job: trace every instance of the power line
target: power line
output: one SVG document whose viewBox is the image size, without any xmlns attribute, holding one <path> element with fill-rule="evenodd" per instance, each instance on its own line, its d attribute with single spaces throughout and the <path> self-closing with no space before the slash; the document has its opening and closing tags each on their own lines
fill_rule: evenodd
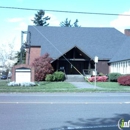
<svg viewBox="0 0 130 130">
<path fill-rule="evenodd" d="M 82 12 L 72 11 L 68 11 L 56 10 L 52 10 L 40 9 L 26 8 L 12 7 L 0 6 L 0 8 L 11 9 L 24 10 L 36 10 L 34 11 L 43 10 L 49 12 L 53 12 L 66 13 L 72 13 L 83 14 L 96 15 L 106 15 L 119 16 L 117 15 L 124 16 L 130 16 L 130 14 L 121 14 L 107 13 L 102 13 L 88 12 Z"/>
</svg>

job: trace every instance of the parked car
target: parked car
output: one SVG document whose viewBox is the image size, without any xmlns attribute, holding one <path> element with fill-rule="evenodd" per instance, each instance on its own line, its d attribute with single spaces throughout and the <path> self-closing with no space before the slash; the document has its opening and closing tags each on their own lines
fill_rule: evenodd
<svg viewBox="0 0 130 130">
<path fill-rule="evenodd" d="M 1 78 L 2 79 L 7 79 L 7 76 L 6 75 L 2 75 Z"/>
</svg>

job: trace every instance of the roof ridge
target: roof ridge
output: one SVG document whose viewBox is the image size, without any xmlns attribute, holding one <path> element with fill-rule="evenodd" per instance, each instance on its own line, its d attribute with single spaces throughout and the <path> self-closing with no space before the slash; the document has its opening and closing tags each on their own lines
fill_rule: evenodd
<svg viewBox="0 0 130 130">
<path fill-rule="evenodd" d="M 96 55 L 102 59 L 111 59 L 114 55 L 114 51 L 119 49 L 118 45 L 119 46 L 123 44 L 121 43 L 128 37 L 116 29 L 112 27 L 54 27 L 48 26 L 50 27 L 35 26 L 40 32 L 41 33 L 47 37 L 54 45 L 58 47 L 63 54 L 64 54 L 65 50 L 66 52 L 70 49 L 76 46 L 87 55 L 92 58 Z M 45 51 L 47 51 L 55 58 L 60 57 L 61 54 L 58 54 L 58 53 L 52 46 L 48 44 L 46 40 L 43 40 L 39 34 L 38 34 L 34 28 L 34 25 L 29 25 L 27 30 L 31 32 L 31 44 L 32 46 L 39 45 L 41 46 L 41 54 L 45 53 Z"/>
</svg>

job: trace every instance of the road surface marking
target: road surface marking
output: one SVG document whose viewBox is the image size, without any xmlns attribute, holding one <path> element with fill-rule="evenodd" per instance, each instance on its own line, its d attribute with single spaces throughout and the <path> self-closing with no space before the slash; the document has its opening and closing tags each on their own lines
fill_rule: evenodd
<svg viewBox="0 0 130 130">
<path fill-rule="evenodd" d="M 130 102 L 123 102 L 126 104 L 130 104 Z"/>
<path fill-rule="evenodd" d="M 17 102 L 0 102 L 0 104 L 87 104 L 85 105 L 92 104 L 130 104 L 130 102 L 21 102 L 15 101 Z"/>
<path fill-rule="evenodd" d="M 67 127 L 67 130 L 71 130 L 82 129 L 87 129 L 100 128 L 106 128 L 115 127 L 119 127 L 116 125 L 100 125 L 98 126 L 92 126 L 80 127 Z M 61 130 L 63 129 L 58 129 Z"/>
<path fill-rule="evenodd" d="M 107 95 L 108 94 L 104 95 L 104 93 L 102 96 L 102 92 L 100 95 L 94 94 L 96 95 L 88 95 L 86 94 L 90 94 L 91 93 L 87 93 L 85 94 L 87 95 L 82 94 L 84 95 L 80 94 L 81 95 L 72 94 L 74 95 L 70 94 L 72 95 L 66 94 L 58 94 L 60 95 L 54 94 L 44 94 L 43 92 L 43 96 L 41 93 L 40 95 L 34 94 L 29 95 L 31 94 L 24 95 L 26 94 L 15 94 L 11 93 L 13 94 L 0 94 L 0 97 L 3 97 L 1 96 L 6 97 L 130 97 L 130 94 L 126 95 L 126 94 L 121 95 L 115 94 L 117 95 L 111 95 L 113 94 Z"/>
</svg>

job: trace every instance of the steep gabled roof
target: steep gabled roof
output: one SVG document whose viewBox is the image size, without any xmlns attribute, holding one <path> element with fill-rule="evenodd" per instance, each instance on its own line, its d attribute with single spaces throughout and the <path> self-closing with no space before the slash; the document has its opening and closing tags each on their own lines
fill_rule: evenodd
<svg viewBox="0 0 130 130">
<path fill-rule="evenodd" d="M 88 55 L 92 58 L 95 58 L 93 57 L 98 56 L 100 60 L 109 60 L 114 56 L 115 52 L 117 52 L 119 48 L 123 43 L 123 41 L 128 37 L 114 28 L 105 28 L 85 27 L 79 27 L 75 28 L 69 27 L 51 27 L 33 26 L 29 26 L 27 30 L 31 32 L 31 46 L 41 46 L 41 55 L 47 52 L 48 52 L 53 59 L 56 59 L 63 55 L 65 53 L 72 48 L 76 46 L 81 50 L 87 55 Z"/>
<path fill-rule="evenodd" d="M 130 37 L 129 37 L 123 42 L 122 47 L 121 45 L 119 49 L 117 52 L 116 51 L 114 56 L 110 61 L 110 62 L 114 62 L 126 60 L 130 60 Z"/>
</svg>

